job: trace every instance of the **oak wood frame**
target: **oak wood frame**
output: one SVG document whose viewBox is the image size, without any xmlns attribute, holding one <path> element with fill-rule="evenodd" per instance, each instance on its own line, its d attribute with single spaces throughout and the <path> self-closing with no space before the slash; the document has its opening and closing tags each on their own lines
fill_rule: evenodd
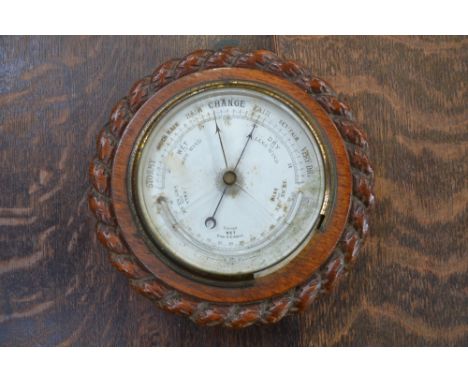
<svg viewBox="0 0 468 382">
<path fill-rule="evenodd" d="M 159 67 L 153 76 L 148 76 L 134 85 L 129 96 L 120 101 L 113 110 L 110 122 L 103 130 L 98 139 L 98 158 L 91 163 L 90 174 L 94 188 L 89 197 L 89 204 L 99 221 L 97 228 L 98 239 L 111 251 L 111 259 L 115 266 L 130 277 L 135 288 L 155 300 L 163 309 L 186 315 L 199 324 L 221 324 L 232 327 L 243 327 L 255 323 L 274 323 L 288 313 L 305 309 L 318 294 L 330 288 L 339 275 L 343 273 L 354 260 L 367 230 L 367 208 L 373 204 L 373 173 L 367 157 L 367 142 L 364 135 L 355 124 L 348 107 L 337 99 L 330 87 L 323 81 L 311 75 L 296 63 L 281 60 L 271 52 L 261 51 L 245 53 L 233 48 L 219 51 L 197 51 L 181 60 L 172 60 Z M 126 185 L 129 160 L 135 140 L 147 120 L 157 108 L 180 91 L 207 81 L 220 80 L 232 80 L 236 78 L 260 82 L 279 89 L 296 100 L 317 119 L 326 133 L 333 151 L 338 177 L 337 198 L 328 226 L 321 241 L 315 235 L 304 251 L 279 271 L 255 280 L 253 285 L 247 287 L 219 288 L 183 277 L 155 257 L 145 244 L 131 215 Z M 319 256 L 307 256 L 311 248 L 318 249 Z"/>
<path fill-rule="evenodd" d="M 327 259 L 335 246 L 346 224 L 351 198 L 351 175 L 349 162 L 343 140 L 333 123 L 320 106 L 302 90 L 288 81 L 261 71 L 242 68 L 217 68 L 185 76 L 169 84 L 156 93 L 139 109 L 130 122 L 121 138 L 115 155 L 111 178 L 112 200 L 117 220 L 124 238 L 133 253 L 155 277 L 176 290 L 210 302 L 231 303 L 246 303 L 269 298 L 284 293 L 295 286 L 306 281 Z M 138 145 L 141 133 L 154 113 L 170 101 L 188 89 L 195 89 L 206 84 L 220 81 L 226 83 L 234 81 L 251 81 L 273 88 L 301 104 L 303 108 L 316 118 L 329 142 L 329 153 L 335 161 L 337 187 L 333 205 L 329 212 L 327 230 L 315 232 L 303 250 L 282 268 L 266 276 L 257 278 L 242 286 L 231 283 L 221 287 L 197 281 L 193 278 L 185 277 L 156 256 L 143 238 L 142 229 L 132 214 L 132 199 L 129 194 L 128 180 L 132 175 L 130 164 L 132 154 Z"/>
</svg>

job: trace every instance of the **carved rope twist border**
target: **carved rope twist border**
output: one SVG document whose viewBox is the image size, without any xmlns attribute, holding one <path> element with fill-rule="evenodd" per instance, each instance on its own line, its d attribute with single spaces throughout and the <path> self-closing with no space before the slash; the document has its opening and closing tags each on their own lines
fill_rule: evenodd
<svg viewBox="0 0 468 382">
<path fill-rule="evenodd" d="M 99 240 L 109 251 L 111 261 L 116 268 L 126 274 L 134 288 L 154 301 L 164 310 L 188 316 L 194 322 L 201 325 L 222 325 L 239 329 L 255 323 L 275 323 L 289 313 L 304 310 L 321 294 L 330 290 L 334 283 L 354 262 L 362 242 L 368 231 L 368 210 L 374 203 L 373 185 L 374 175 L 368 159 L 368 146 L 366 136 L 356 124 L 348 106 L 337 98 L 336 94 L 329 85 L 293 61 L 285 61 L 270 51 L 260 50 L 246 53 L 236 48 L 226 48 L 217 51 L 198 50 L 181 59 L 171 60 L 161 65 L 150 75 L 135 83 L 128 95 L 117 102 L 111 113 L 110 120 L 100 132 L 97 142 L 97 154 L 90 166 L 89 173 L 92 186 L 88 200 L 90 208 L 97 219 L 96 233 Z M 169 287 L 149 273 L 127 247 L 116 220 L 111 199 L 110 181 L 113 159 L 118 142 L 124 130 L 134 114 L 152 95 L 167 84 L 190 73 L 218 67 L 235 67 L 259 69 L 287 79 L 303 89 L 320 104 L 334 122 L 345 141 L 352 169 L 353 185 L 353 196 L 348 221 L 337 246 L 325 264 L 304 284 L 296 287 L 284 294 L 262 302 L 239 304 L 208 303 L 183 294 Z"/>
</svg>

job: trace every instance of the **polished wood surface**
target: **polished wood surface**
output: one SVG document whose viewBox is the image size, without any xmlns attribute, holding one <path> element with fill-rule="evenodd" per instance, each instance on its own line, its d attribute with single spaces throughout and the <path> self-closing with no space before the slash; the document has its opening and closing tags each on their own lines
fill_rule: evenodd
<svg viewBox="0 0 468 382">
<path fill-rule="evenodd" d="M 0 37 L 0 301 L 0 345 L 255 345 L 468 345 L 468 122 L 466 85 L 468 54 L 468 38 L 455 37 L 212 37 Z M 155 309 L 151 302 L 134 292 L 123 275 L 115 272 L 94 236 L 94 220 L 87 210 L 87 170 L 89 159 L 94 155 L 96 134 L 108 118 L 108 111 L 135 80 L 151 72 L 156 65 L 172 57 L 179 57 L 195 49 L 237 44 L 247 50 L 265 48 L 302 63 L 330 82 L 351 106 L 368 135 L 376 178 L 377 203 L 371 218 L 371 232 L 363 252 L 354 269 L 332 294 L 315 302 L 307 313 L 285 319 L 275 326 L 253 327 L 238 331 L 221 328 L 200 328 L 185 319 Z"/>
</svg>

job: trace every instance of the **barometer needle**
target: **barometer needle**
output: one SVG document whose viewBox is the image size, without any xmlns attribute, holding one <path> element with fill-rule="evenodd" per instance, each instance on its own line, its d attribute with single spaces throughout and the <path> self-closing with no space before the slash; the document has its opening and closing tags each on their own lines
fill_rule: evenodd
<svg viewBox="0 0 468 382">
<path fill-rule="evenodd" d="M 257 125 L 254 123 L 253 127 L 250 133 L 248 134 L 247 139 L 247 140 L 242 151 L 236 164 L 234 168 L 234 172 L 236 170 L 241 159 L 245 151 L 248 144 L 252 139 L 253 137 L 253 133 Z"/>
<path fill-rule="evenodd" d="M 205 220 L 205 224 L 207 228 L 211 229 L 215 228 L 216 224 L 216 221 L 215 216 L 217 211 L 226 192 L 227 188 L 227 185 L 224 189 L 220 198 L 212 215 Z"/>
<path fill-rule="evenodd" d="M 216 128 L 216 132 L 215 132 L 218 136 L 219 140 L 223 155 L 224 160 L 226 167 L 227 168 L 228 168 L 228 164 L 227 161 L 224 147 L 221 136 L 221 132 L 218 126 L 216 116 L 214 110 L 213 113 Z"/>
<path fill-rule="evenodd" d="M 208 217 L 205 221 L 205 226 L 209 229 L 213 229 L 216 225 L 216 221 L 215 216 L 218 209 L 222 201 L 227 190 L 228 186 L 225 186 L 223 190 L 222 194 L 220 198 L 212 215 Z M 253 133 L 257 125 L 254 123 L 253 127 L 251 131 L 247 137 L 247 140 L 240 155 L 235 167 L 233 171 L 235 171 L 244 153 L 249 142 L 253 137 Z M 216 116 L 215 118 L 216 128 L 217 128 L 216 132 L 219 135 L 218 129 L 219 131 L 219 129 L 216 122 Z M 223 150 L 223 155 L 224 153 L 224 149 L 222 144 L 221 137 L 220 140 L 221 146 Z M 227 162 L 225 157 L 226 165 L 227 167 Z M 231 183 L 226 183 L 231 185 L 233 184 Z"/>
</svg>

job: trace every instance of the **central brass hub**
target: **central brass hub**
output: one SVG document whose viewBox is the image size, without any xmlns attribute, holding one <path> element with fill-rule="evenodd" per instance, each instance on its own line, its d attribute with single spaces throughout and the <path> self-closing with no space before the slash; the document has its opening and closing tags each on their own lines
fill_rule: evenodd
<svg viewBox="0 0 468 382">
<path fill-rule="evenodd" d="M 237 177 L 236 173 L 234 171 L 228 170 L 230 171 L 226 171 L 223 176 L 223 180 L 226 185 L 232 185 L 236 183 Z"/>
</svg>

